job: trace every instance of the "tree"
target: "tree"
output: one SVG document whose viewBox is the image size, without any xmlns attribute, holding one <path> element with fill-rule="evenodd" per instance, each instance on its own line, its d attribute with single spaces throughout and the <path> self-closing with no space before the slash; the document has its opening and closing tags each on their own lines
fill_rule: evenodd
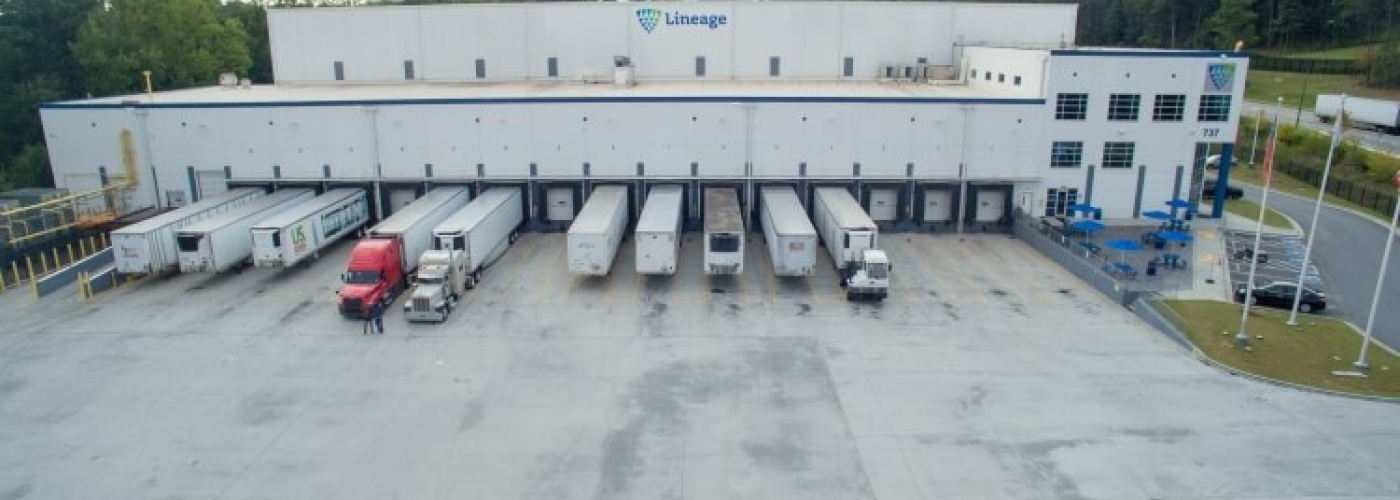
<svg viewBox="0 0 1400 500">
<path fill-rule="evenodd" d="M 1370 61 L 1370 79 L 1372 85 L 1384 87 L 1400 88 L 1400 41 L 1392 41 L 1381 46 Z"/>
<path fill-rule="evenodd" d="M 110 9 L 93 11 L 81 28 L 72 47 L 73 53 L 84 70 L 86 88 L 95 95 L 110 95 L 138 91 L 143 88 L 142 71 L 150 70 L 153 87 L 160 89 L 178 88 L 214 84 L 223 71 L 246 75 L 252 63 L 243 29 L 235 19 L 217 20 L 214 4 L 206 0 L 111 0 Z"/>
<path fill-rule="evenodd" d="M 1219 49 L 1229 49 L 1238 41 L 1243 41 L 1247 46 L 1251 46 L 1258 40 L 1255 24 L 1258 15 L 1253 9 L 1253 0 L 1223 0 L 1220 6 L 1207 22 L 1215 47 Z"/>
<path fill-rule="evenodd" d="M 272 70 L 268 28 L 266 18 L 266 10 L 261 6 L 256 4 L 239 2 L 230 2 L 220 5 L 218 13 L 221 20 L 236 20 L 244 31 L 251 58 L 251 65 L 246 76 L 256 83 L 272 83 L 274 75 Z"/>
</svg>

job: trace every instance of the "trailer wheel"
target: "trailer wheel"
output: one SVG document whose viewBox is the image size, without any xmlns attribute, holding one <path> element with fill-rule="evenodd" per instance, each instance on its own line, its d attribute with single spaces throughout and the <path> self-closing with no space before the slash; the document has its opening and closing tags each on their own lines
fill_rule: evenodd
<svg viewBox="0 0 1400 500">
<path fill-rule="evenodd" d="M 509 235 L 508 239 L 508 243 L 510 244 L 514 244 L 518 239 L 518 231 L 512 231 Z"/>
</svg>

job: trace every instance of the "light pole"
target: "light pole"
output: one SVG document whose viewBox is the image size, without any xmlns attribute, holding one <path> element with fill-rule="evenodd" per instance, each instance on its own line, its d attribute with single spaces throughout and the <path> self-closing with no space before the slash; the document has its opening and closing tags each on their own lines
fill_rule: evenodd
<svg viewBox="0 0 1400 500">
<path fill-rule="evenodd" d="M 1308 232 L 1306 245 L 1296 285 L 1295 295 L 1292 305 L 1289 319 L 1286 324 L 1290 326 L 1297 326 L 1297 317 L 1304 285 L 1304 280 L 1315 238 L 1317 226 L 1335 153 L 1341 139 L 1343 131 L 1342 125 L 1345 120 L 1345 103 L 1346 95 L 1342 94 L 1339 114 L 1335 120 L 1329 151 L 1320 183 L 1312 218 Z"/>
<path fill-rule="evenodd" d="M 1365 374 L 1369 369 L 1369 365 L 1366 360 L 1367 352 L 1371 342 L 1375 316 L 1379 303 L 1380 296 L 1384 285 L 1389 258 L 1394 239 L 1394 233 L 1397 223 L 1400 219 L 1400 196 L 1396 197 L 1394 213 L 1385 233 L 1386 240 L 1377 282 L 1366 325 L 1362 344 L 1357 360 L 1354 364 L 1356 371 Z M 1397 195 L 1400 195 L 1400 171 L 1397 171 L 1393 178 L 1393 183 L 1397 189 Z"/>
</svg>

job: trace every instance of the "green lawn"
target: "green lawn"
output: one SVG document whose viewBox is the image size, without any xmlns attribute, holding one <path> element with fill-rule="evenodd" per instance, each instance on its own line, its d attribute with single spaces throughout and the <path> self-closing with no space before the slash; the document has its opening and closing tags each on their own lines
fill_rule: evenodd
<svg viewBox="0 0 1400 500">
<path fill-rule="evenodd" d="M 1184 328 L 1191 341 L 1209 357 L 1230 367 L 1275 379 L 1318 388 L 1362 394 L 1396 397 L 1400 396 L 1400 359 L 1374 344 L 1367 355 L 1372 372 L 1368 378 L 1337 376 L 1331 372 L 1351 370 L 1359 350 L 1362 337 L 1344 323 L 1333 319 L 1300 314 L 1300 327 L 1285 326 L 1289 311 L 1252 307 L 1248 328 L 1251 350 L 1247 351 L 1235 344 L 1234 337 L 1239 328 L 1241 310 L 1238 304 L 1213 301 L 1170 301 L 1164 302 L 1178 316 L 1172 319 Z"/>
<path fill-rule="evenodd" d="M 1315 201 L 1318 191 L 1317 187 L 1282 173 L 1276 171 L 1272 178 L 1271 189 L 1303 197 Z M 1263 186 L 1262 168 L 1250 169 L 1246 167 L 1231 168 L 1231 183 L 1240 183 Z M 1330 204 L 1350 208 L 1364 213 L 1368 213 L 1383 218 L 1389 218 L 1391 214 L 1383 214 L 1331 194 L 1326 194 L 1324 200 Z M 1255 205 L 1252 217 L 1257 217 L 1257 205 Z"/>
<path fill-rule="evenodd" d="M 1232 200 L 1227 200 L 1225 207 L 1227 212 L 1251 220 L 1257 220 L 1260 208 L 1258 204 L 1252 201 L 1243 199 L 1236 199 Z M 1292 224 L 1280 213 L 1271 208 L 1266 211 L 1264 219 L 1265 225 L 1282 229 L 1293 229 Z"/>
<path fill-rule="evenodd" d="M 1284 106 L 1296 109 L 1299 105 L 1299 98 L 1302 94 L 1304 79 L 1307 80 L 1307 96 L 1302 102 L 1302 109 L 1306 112 L 1313 108 L 1317 94 L 1330 94 L 1345 93 L 1358 96 L 1395 100 L 1400 100 L 1400 90 L 1365 87 L 1361 84 L 1360 75 L 1336 75 L 1289 73 L 1272 71 L 1250 70 L 1247 77 L 1246 90 L 1246 99 L 1259 102 L 1274 103 L 1279 96 L 1285 97 Z M 1290 113 L 1287 118 L 1294 118 Z"/>
<path fill-rule="evenodd" d="M 1305 52 L 1285 53 L 1270 53 L 1271 56 L 1310 59 L 1344 59 L 1355 60 L 1367 56 L 1367 45 L 1358 45 L 1356 46 L 1344 47 L 1332 49 Z"/>
</svg>

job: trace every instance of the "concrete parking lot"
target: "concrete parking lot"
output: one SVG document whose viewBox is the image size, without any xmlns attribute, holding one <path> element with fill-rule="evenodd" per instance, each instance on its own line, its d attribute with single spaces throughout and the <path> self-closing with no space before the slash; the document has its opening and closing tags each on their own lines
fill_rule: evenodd
<svg viewBox="0 0 1400 500">
<path fill-rule="evenodd" d="M 846 303 L 827 260 L 810 279 L 777 279 L 770 274 L 760 235 L 750 235 L 744 275 L 723 279 L 700 274 L 698 236 L 690 235 L 679 275 L 658 280 L 634 275 L 629 241 L 609 278 L 578 278 L 565 274 L 563 234 L 526 234 L 445 324 L 406 324 L 396 307 L 386 319 L 386 336 L 361 336 L 359 323 L 339 318 L 332 304 L 348 243 L 303 270 L 143 280 L 85 303 L 66 293 L 39 302 L 18 292 L 0 296 L 0 498 L 698 498 L 904 499 L 909 498 L 1396 498 L 1400 491 L 1392 466 L 1400 457 L 1399 406 L 1304 393 L 1237 379 L 1188 358 L 1178 347 L 1020 242 L 1005 236 L 888 235 L 882 240 L 894 264 L 895 288 L 885 304 Z"/>
<path fill-rule="evenodd" d="M 1303 259 L 1306 241 L 1301 237 L 1292 235 L 1266 234 L 1260 237 L 1260 252 L 1266 254 L 1268 259 L 1257 264 L 1255 282 L 1260 285 L 1278 281 L 1297 282 L 1300 268 L 1304 264 Z M 1232 282 L 1238 287 L 1248 282 L 1250 259 L 1240 254 L 1253 248 L 1256 233 L 1249 231 L 1226 231 L 1226 254 L 1232 256 L 1241 255 L 1229 259 L 1229 268 Z M 1315 263 L 1309 262 L 1304 282 L 1309 286 L 1322 291 L 1326 290 L 1325 282 L 1319 272 Z"/>
</svg>

